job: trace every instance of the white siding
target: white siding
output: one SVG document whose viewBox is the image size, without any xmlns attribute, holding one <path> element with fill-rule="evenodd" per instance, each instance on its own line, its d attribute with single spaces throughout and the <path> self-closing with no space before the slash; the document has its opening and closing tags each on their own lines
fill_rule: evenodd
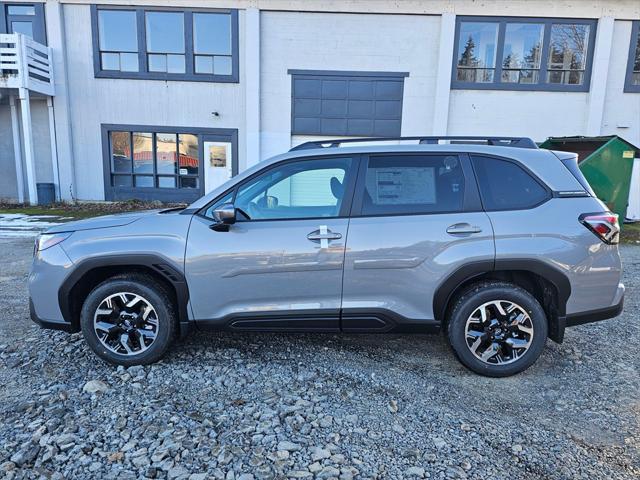
<svg viewBox="0 0 640 480">
<path fill-rule="evenodd" d="M 589 93 L 493 91 L 467 90 L 453 90 L 451 94 L 448 135 L 483 135 L 528 136 L 540 142 L 550 136 L 584 135 Z"/>
<path fill-rule="evenodd" d="M 440 20 L 439 16 L 373 15 L 359 15 L 324 13 L 282 12 L 263 12 L 261 18 L 261 141 L 263 158 L 282 152 L 291 146 L 291 77 L 287 73 L 288 69 L 323 70 L 410 72 L 410 76 L 405 79 L 402 124 L 402 135 L 420 134 L 431 129 L 438 49 L 432 47 L 438 44 Z"/>
<path fill-rule="evenodd" d="M 623 92 L 629 50 L 632 21 L 615 21 L 614 28 L 613 48 L 610 57 L 608 81 L 607 82 L 602 133 L 608 135 L 612 134 L 619 135 L 640 148 L 640 93 L 627 93 Z"/>
<path fill-rule="evenodd" d="M 118 124 L 213 128 L 239 128 L 239 144 L 244 145 L 245 104 L 243 68 L 240 73 L 240 84 L 220 83 L 110 79 L 94 79 L 90 13 L 89 5 L 64 5 L 71 117 L 76 168 L 77 195 L 79 199 L 104 199 L 102 147 L 100 124 Z M 243 50 L 243 34 L 244 14 L 239 12 L 240 50 Z M 241 170 L 245 168 L 245 151 L 239 148 L 239 165 Z M 212 115 L 213 111 L 219 112 L 219 118 Z"/>
</svg>

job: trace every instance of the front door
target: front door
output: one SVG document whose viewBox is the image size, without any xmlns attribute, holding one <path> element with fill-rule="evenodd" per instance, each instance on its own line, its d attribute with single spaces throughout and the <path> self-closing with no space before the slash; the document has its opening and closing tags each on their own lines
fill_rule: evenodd
<svg viewBox="0 0 640 480">
<path fill-rule="evenodd" d="M 343 157 L 297 160 L 280 163 L 250 178 L 217 200 L 201 214 L 194 217 L 189 231 L 185 267 L 193 313 L 198 323 L 204 327 L 264 330 L 293 329 L 337 331 L 339 327 L 343 264 L 349 221 L 347 217 L 357 160 Z M 210 227 L 214 222 L 214 211 L 217 206 L 232 201 L 237 209 L 236 221 L 227 232 L 214 231 Z"/>
<path fill-rule="evenodd" d="M 236 160 L 233 155 L 232 143 L 223 137 L 211 135 L 203 135 L 204 165 L 204 178 L 205 194 L 216 188 L 231 178 L 237 171 L 236 164 Z"/>
<path fill-rule="evenodd" d="M 371 155 L 362 165 L 355 194 L 346 252 L 343 297 L 342 326 L 345 331 L 372 330 L 384 330 L 396 327 L 407 329 L 436 326 L 442 318 L 434 300 L 438 288 L 446 278 L 462 266 L 474 265 L 492 269 L 494 259 L 494 243 L 492 226 L 487 214 L 482 211 L 476 184 L 467 155 L 448 154 L 407 153 Z"/>
</svg>

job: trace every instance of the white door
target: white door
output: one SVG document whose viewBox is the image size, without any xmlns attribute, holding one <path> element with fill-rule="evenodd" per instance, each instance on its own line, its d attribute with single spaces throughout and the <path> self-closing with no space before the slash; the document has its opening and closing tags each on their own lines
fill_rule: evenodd
<svg viewBox="0 0 640 480">
<path fill-rule="evenodd" d="M 205 136 L 204 143 L 204 162 L 205 194 L 209 192 L 231 178 L 233 171 L 232 167 L 233 163 L 232 154 L 232 143 L 228 142 L 208 140 Z"/>
</svg>

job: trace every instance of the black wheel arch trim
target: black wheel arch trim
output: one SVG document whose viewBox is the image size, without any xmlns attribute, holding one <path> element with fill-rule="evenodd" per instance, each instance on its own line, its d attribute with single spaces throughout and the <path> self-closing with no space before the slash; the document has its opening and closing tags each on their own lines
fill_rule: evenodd
<svg viewBox="0 0 640 480">
<path fill-rule="evenodd" d="M 109 267 L 143 267 L 148 268 L 166 280 L 175 290 L 180 328 L 180 335 L 184 336 L 189 328 L 190 322 L 187 309 L 189 298 L 188 286 L 184 274 L 171 265 L 171 261 L 159 255 L 151 254 L 125 254 L 121 255 L 109 255 L 85 259 L 76 264 L 61 285 L 58 291 L 58 302 L 64 320 L 74 327 L 74 320 L 72 316 L 72 299 L 70 295 L 72 290 L 85 275 L 98 268 Z"/>
<path fill-rule="evenodd" d="M 443 321 L 446 317 L 446 310 L 455 291 L 462 285 L 470 280 L 488 273 L 502 271 L 520 271 L 531 272 L 538 275 L 555 286 L 557 293 L 557 313 L 556 318 L 550 319 L 549 335 L 553 340 L 562 341 L 565 326 L 563 321 L 556 321 L 564 319 L 566 312 L 566 305 L 571 293 L 571 285 L 567 276 L 559 269 L 542 260 L 532 259 L 495 259 L 491 260 L 472 262 L 461 267 L 449 275 L 437 288 L 434 294 L 433 306 L 434 318 Z"/>
</svg>

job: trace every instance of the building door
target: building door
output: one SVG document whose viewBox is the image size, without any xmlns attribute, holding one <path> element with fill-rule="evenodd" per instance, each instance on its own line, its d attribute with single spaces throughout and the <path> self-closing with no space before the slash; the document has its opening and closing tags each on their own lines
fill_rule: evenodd
<svg viewBox="0 0 640 480">
<path fill-rule="evenodd" d="M 204 188 L 205 194 L 209 192 L 228 180 L 237 172 L 237 161 L 233 155 L 232 143 L 225 137 L 213 135 L 205 135 L 203 138 L 203 148 Z"/>
<path fill-rule="evenodd" d="M 25 3 L 16 4 L 8 3 L 2 3 L 0 10 L 0 15 L 5 18 L 0 18 L 0 33 L 4 33 L 2 29 L 8 33 L 21 33 L 32 38 L 39 43 L 46 45 L 46 39 L 44 17 L 44 4 L 40 3 L 31 4 Z"/>
</svg>

